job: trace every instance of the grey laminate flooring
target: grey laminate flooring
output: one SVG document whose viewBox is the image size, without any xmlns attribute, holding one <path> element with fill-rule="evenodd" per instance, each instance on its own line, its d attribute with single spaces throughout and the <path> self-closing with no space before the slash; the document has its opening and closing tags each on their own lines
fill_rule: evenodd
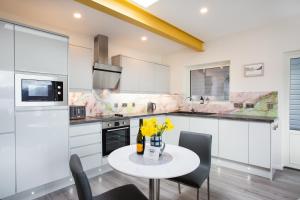
<svg viewBox="0 0 300 200">
<path fill-rule="evenodd" d="M 277 172 L 273 181 L 260 177 L 251 175 L 241 172 L 225 168 L 221 168 L 213 167 L 211 171 L 211 200 L 289 200 L 295 200 L 300 198 L 300 171 L 290 170 L 292 169 L 286 169 Z M 90 180 L 92 190 L 94 195 L 100 194 L 110 189 L 130 183 L 134 184 L 148 197 L 148 179 L 135 178 L 121 174 L 115 171 L 112 171 Z M 176 183 L 164 180 L 161 183 L 161 200 L 196 200 L 196 190 L 186 186 L 181 187 L 182 192 L 179 196 Z M 74 185 L 66 188 L 47 195 L 38 199 L 39 200 L 78 200 Z M 201 200 L 207 200 L 206 185 L 206 181 L 200 191 Z"/>
</svg>

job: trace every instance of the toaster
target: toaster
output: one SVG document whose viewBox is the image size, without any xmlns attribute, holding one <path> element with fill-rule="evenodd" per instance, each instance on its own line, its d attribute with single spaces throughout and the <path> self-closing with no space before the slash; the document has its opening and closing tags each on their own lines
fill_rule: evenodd
<svg viewBox="0 0 300 200">
<path fill-rule="evenodd" d="M 73 120 L 80 119 L 84 119 L 86 116 L 86 110 L 85 106 L 71 106 L 69 107 L 70 119 Z"/>
</svg>

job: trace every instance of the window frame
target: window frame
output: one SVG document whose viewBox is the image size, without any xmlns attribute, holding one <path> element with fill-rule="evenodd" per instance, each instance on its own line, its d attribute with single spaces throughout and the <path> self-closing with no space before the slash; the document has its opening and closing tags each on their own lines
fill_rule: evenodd
<svg viewBox="0 0 300 200">
<path fill-rule="evenodd" d="M 187 73 L 187 80 L 186 95 L 187 97 L 191 97 L 191 71 L 196 70 L 205 69 L 218 68 L 228 66 L 229 68 L 229 91 L 228 89 L 229 96 L 228 100 L 209 100 L 212 102 L 230 102 L 231 81 L 231 64 L 229 60 L 224 60 L 226 61 L 221 61 L 217 62 L 200 64 L 190 65 L 186 67 Z M 200 100 L 191 100 L 194 102 L 200 102 Z"/>
</svg>

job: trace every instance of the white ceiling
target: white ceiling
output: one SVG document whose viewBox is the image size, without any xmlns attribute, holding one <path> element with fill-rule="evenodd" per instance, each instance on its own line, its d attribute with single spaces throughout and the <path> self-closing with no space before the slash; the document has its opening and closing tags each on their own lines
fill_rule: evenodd
<svg viewBox="0 0 300 200">
<path fill-rule="evenodd" d="M 156 15 L 205 41 L 213 40 L 226 35 L 239 32 L 273 23 L 281 19 L 300 15 L 300 0 L 161 0 L 146 9 Z M 157 54 L 167 54 L 185 47 L 176 43 L 158 36 L 140 28 L 82 5 L 72 0 L 0 0 L 0 13 L 7 13 L 28 19 L 34 21 L 74 32 L 93 36 L 99 34 L 107 34 L 114 43 L 118 43 L 122 46 L 131 48 L 147 52 L 153 52 Z M 205 16 L 200 15 L 199 11 L 202 6 L 208 7 L 209 11 Z M 75 20 L 72 15 L 76 11 L 82 13 L 82 20 Z M 146 35 L 150 39 L 146 42 L 141 42 L 140 37 Z"/>
</svg>

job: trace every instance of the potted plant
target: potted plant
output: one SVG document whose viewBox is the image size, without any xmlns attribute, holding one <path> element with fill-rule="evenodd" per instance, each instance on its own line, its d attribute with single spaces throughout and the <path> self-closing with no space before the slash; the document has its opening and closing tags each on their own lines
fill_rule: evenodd
<svg viewBox="0 0 300 200">
<path fill-rule="evenodd" d="M 150 138 L 150 145 L 155 147 L 159 147 L 162 148 L 161 150 L 161 154 L 164 148 L 164 144 L 162 140 L 162 135 L 163 135 L 165 131 L 169 131 L 173 130 L 174 126 L 170 118 L 166 118 L 164 122 L 163 123 L 159 123 L 157 119 L 158 118 L 151 118 L 149 119 L 145 119 L 144 118 L 143 123 L 140 129 L 143 136 Z"/>
</svg>

